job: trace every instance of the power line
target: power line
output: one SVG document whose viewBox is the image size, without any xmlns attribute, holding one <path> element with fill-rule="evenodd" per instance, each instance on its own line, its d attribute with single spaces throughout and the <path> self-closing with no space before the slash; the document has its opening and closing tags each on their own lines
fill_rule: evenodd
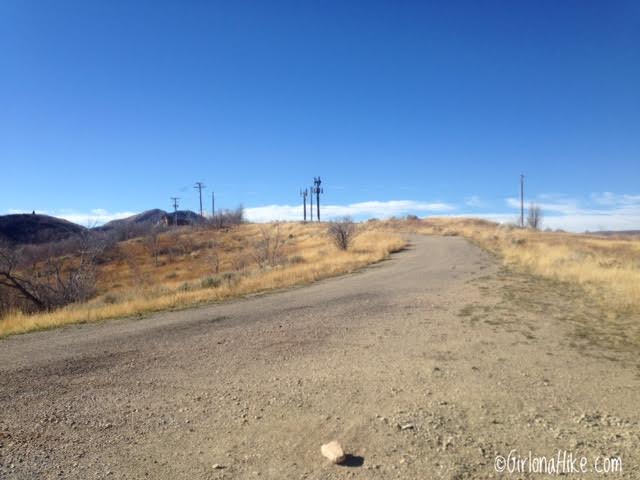
<svg viewBox="0 0 640 480">
<path fill-rule="evenodd" d="M 207 187 L 202 183 L 204 182 L 196 182 L 194 188 L 198 190 L 199 191 L 200 211 L 200 216 L 203 217 L 203 213 L 202 194 L 202 189 Z"/>
<path fill-rule="evenodd" d="M 171 197 L 172 201 L 173 201 L 174 213 L 174 226 L 177 226 L 178 224 L 177 220 L 178 200 L 181 198 L 179 197 Z"/>
<path fill-rule="evenodd" d="M 302 195 L 303 201 L 303 219 L 306 224 L 307 217 L 306 215 L 307 211 L 306 206 L 306 202 L 308 194 L 308 189 L 305 188 L 303 191 L 301 188 L 300 193 L 301 197 Z"/>
<path fill-rule="evenodd" d="M 524 228 L 524 176 L 522 173 L 520 176 L 520 189 L 521 209 L 520 224 L 521 228 Z"/>
<path fill-rule="evenodd" d="M 313 191 L 314 187 L 312 185 L 309 189 L 310 205 L 309 211 L 310 213 L 310 221 L 313 222 Z"/>
</svg>

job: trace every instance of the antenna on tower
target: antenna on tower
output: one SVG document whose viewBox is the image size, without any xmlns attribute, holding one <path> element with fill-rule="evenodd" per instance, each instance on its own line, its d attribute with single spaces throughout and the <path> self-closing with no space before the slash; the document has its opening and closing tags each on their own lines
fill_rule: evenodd
<svg viewBox="0 0 640 480">
<path fill-rule="evenodd" d="M 324 194 L 323 188 L 321 188 L 321 179 L 319 175 L 318 177 L 314 177 L 314 187 L 312 187 L 312 199 L 314 193 L 316 196 L 317 218 L 318 221 L 320 221 L 320 194 Z"/>
</svg>

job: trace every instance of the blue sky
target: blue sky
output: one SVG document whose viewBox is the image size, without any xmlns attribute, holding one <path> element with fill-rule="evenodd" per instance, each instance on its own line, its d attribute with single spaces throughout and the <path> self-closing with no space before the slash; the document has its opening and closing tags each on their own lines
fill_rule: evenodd
<svg viewBox="0 0 640 480">
<path fill-rule="evenodd" d="M 407 214 L 479 215 L 506 221 L 517 217 L 519 173 L 526 174 L 526 198 L 543 206 L 546 227 L 571 229 L 640 228 L 640 5 L 635 1 L 428 2 L 320 1 L 265 2 L 161 1 L 57 1 L 3 0 L 0 4 L 0 213 L 37 210 L 81 222 L 100 221 L 151 208 L 171 209 L 170 196 L 181 196 L 181 208 L 198 209 L 194 181 L 205 181 L 207 196 L 214 188 L 220 208 L 244 204 L 250 219 L 292 219 L 301 214 L 299 189 L 322 175 L 327 216 L 350 214 L 358 218 Z"/>
</svg>

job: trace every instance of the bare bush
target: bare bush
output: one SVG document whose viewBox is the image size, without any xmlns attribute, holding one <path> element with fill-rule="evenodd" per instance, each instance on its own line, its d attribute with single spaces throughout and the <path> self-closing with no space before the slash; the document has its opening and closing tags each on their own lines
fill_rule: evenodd
<svg viewBox="0 0 640 480">
<path fill-rule="evenodd" d="M 337 247 L 341 250 L 348 250 L 352 243 L 357 233 L 357 227 L 350 217 L 345 217 L 341 220 L 331 222 L 328 229 L 328 234 Z"/>
<path fill-rule="evenodd" d="M 143 237 L 150 234 L 152 231 L 157 230 L 160 226 L 150 222 L 142 222 L 138 223 L 128 222 L 123 222 L 125 223 L 118 224 L 104 231 L 105 234 L 112 238 L 116 242 L 126 241 L 134 238 Z"/>
<path fill-rule="evenodd" d="M 215 274 L 218 274 L 220 270 L 220 257 L 218 252 L 219 248 L 218 244 L 215 240 L 211 240 L 208 245 L 207 260 Z"/>
<path fill-rule="evenodd" d="M 253 255 L 256 262 L 260 267 L 272 266 L 280 264 L 284 258 L 283 252 L 284 240 L 281 235 L 280 224 L 276 222 L 273 226 L 265 225 L 261 226 L 259 238 L 253 245 Z"/>
<path fill-rule="evenodd" d="M 233 210 L 219 210 L 213 215 L 209 219 L 208 223 L 211 227 L 216 228 L 224 228 L 236 225 L 243 223 L 244 219 L 244 208 L 240 206 Z"/>
<path fill-rule="evenodd" d="M 232 269 L 236 271 L 243 271 L 248 268 L 253 261 L 256 261 L 255 255 L 242 252 L 232 256 L 230 262 Z"/>
<path fill-rule="evenodd" d="M 52 257 L 62 257 L 68 255 L 74 255 L 85 247 L 89 243 L 101 246 L 100 251 L 100 256 L 109 253 L 113 253 L 118 242 L 110 232 L 87 230 L 80 234 L 63 239 L 47 243 L 14 245 L 14 248 L 19 249 L 22 260 L 26 263 L 42 262 Z"/>
<path fill-rule="evenodd" d="M 125 264 L 127 265 L 132 280 L 134 285 L 139 288 L 149 285 L 149 276 L 143 269 L 139 258 L 135 254 L 135 253 L 128 250 L 122 250 L 121 254 Z"/>
<path fill-rule="evenodd" d="M 537 230 L 541 228 L 542 222 L 542 217 L 543 217 L 541 209 L 538 205 L 532 203 L 529 207 L 527 217 L 527 223 L 528 227 Z"/>
<path fill-rule="evenodd" d="M 145 247 L 154 261 L 155 267 L 159 266 L 159 256 L 161 252 L 160 237 L 161 234 L 165 229 L 161 227 L 153 227 L 149 232 L 144 238 L 143 240 Z"/>
<path fill-rule="evenodd" d="M 34 257 L 32 251 L 8 245 L 0 245 L 0 286 L 4 291 L 2 296 L 4 308 L 19 308 L 29 311 L 54 309 L 71 303 L 85 301 L 95 295 L 95 270 L 96 258 L 104 249 L 104 244 L 96 240 L 98 237 L 88 234 L 83 234 L 75 256 L 70 258 L 57 256 L 50 253 L 43 260 L 43 250 L 38 250 L 38 258 Z M 5 305 L 8 298 L 14 298 L 11 306 Z"/>
</svg>

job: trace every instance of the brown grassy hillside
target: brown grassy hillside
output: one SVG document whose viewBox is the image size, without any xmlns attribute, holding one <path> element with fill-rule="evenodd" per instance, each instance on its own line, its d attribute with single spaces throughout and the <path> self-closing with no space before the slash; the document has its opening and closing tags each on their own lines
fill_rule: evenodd
<svg viewBox="0 0 640 480">
<path fill-rule="evenodd" d="M 0 336 L 66 324 L 137 315 L 158 310 L 180 308 L 308 282 L 348 272 L 384 258 L 391 252 L 403 248 L 402 233 L 463 236 L 497 255 L 505 265 L 519 271 L 580 288 L 589 299 L 608 309 L 611 320 L 640 314 L 640 237 L 610 237 L 517 229 L 477 219 L 430 218 L 425 220 L 397 220 L 368 222 L 359 226 L 360 232 L 352 249 L 347 252 L 338 250 L 327 235 L 327 225 L 290 223 L 261 225 L 246 224 L 228 229 L 202 229 L 182 228 L 121 242 L 104 254 L 97 268 L 97 296 L 87 303 L 75 304 L 52 312 L 27 315 L 17 312 L 6 315 L 0 321 Z M 66 261 L 75 262 L 71 255 Z"/>
<path fill-rule="evenodd" d="M 0 319 L 0 336 L 74 323 L 137 315 L 160 310 L 179 308 L 227 299 L 252 293 L 287 287 L 349 272 L 385 258 L 392 252 L 402 248 L 406 244 L 399 235 L 365 229 L 358 235 L 352 248 L 347 252 L 338 250 L 328 237 L 326 224 L 285 223 L 281 224 L 246 224 L 226 229 L 206 229 L 182 228 L 121 242 L 101 255 L 96 274 L 98 295 L 87 303 L 74 304 L 54 311 L 29 315 L 15 311 Z M 71 264 L 77 260 L 72 256 L 65 260 Z"/>
</svg>

